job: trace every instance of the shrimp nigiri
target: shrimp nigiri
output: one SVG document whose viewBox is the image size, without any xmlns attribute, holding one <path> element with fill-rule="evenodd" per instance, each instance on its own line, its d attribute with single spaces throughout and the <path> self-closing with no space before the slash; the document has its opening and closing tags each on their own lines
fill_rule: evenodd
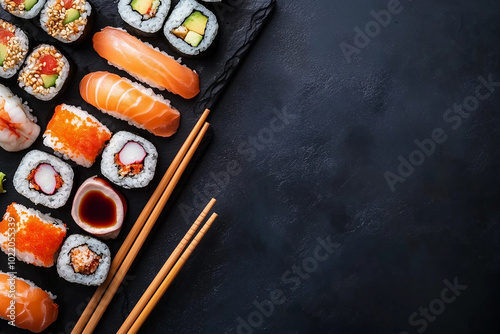
<svg viewBox="0 0 500 334">
<path fill-rule="evenodd" d="M 170 105 L 169 101 L 138 84 L 114 74 L 107 72 L 93 72 L 85 76 L 80 83 L 80 94 L 84 100 L 106 113 L 116 118 L 128 121 L 132 125 L 144 129 L 158 136 L 164 137 L 168 137 L 172 135 L 177 131 L 180 121 L 180 112 Z"/>
<path fill-rule="evenodd" d="M 31 146 L 38 136 L 40 132 L 40 128 L 36 123 L 36 118 L 31 114 L 31 110 L 27 105 L 22 103 L 21 99 L 16 96 L 6 87 L 0 84 L 0 147 L 9 152 L 14 152 L 22 150 Z"/>
<path fill-rule="evenodd" d="M 54 296 L 31 283 L 20 278 L 14 277 L 0 271 L 0 317 L 6 319 L 10 322 L 12 321 L 17 327 L 37 333 L 41 332 L 56 320 L 58 315 L 58 306 L 53 300 Z"/>
</svg>

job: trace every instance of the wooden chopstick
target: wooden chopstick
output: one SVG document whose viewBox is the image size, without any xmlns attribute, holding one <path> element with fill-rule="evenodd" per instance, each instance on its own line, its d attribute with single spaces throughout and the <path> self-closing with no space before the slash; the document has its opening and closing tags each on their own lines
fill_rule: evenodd
<svg viewBox="0 0 500 334">
<path fill-rule="evenodd" d="M 149 315 L 160 300 L 187 260 L 212 224 L 217 217 L 217 213 L 213 213 L 209 220 L 204 225 L 185 251 L 183 253 L 172 269 L 163 281 L 135 321 L 127 333 L 132 334 L 137 333 Z"/>
<path fill-rule="evenodd" d="M 201 223 L 212 208 L 216 201 L 213 197 L 198 217 L 184 237 L 169 257 L 148 288 L 144 293 L 118 331 L 117 334 L 125 334 L 133 324 L 136 319 L 149 301 L 167 275 L 170 270 L 179 258 L 184 249 L 189 242 Z"/>
<path fill-rule="evenodd" d="M 190 133 L 162 178 L 153 194 L 140 214 L 119 250 L 113 260 L 107 278 L 103 284 L 97 288 L 95 292 L 71 333 L 74 334 L 81 334 L 91 316 L 112 280 L 116 272 L 122 263 L 138 235 L 162 194 L 171 180 L 174 174 L 205 122 L 210 112 L 210 109 L 206 109 Z"/>
</svg>

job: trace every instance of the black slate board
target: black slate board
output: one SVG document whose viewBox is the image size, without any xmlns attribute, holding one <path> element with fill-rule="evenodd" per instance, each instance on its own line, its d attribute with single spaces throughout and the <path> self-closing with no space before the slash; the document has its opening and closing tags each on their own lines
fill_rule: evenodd
<svg viewBox="0 0 500 334">
<path fill-rule="evenodd" d="M 213 108 L 246 53 L 257 36 L 274 7 L 275 0 L 241 1 L 229 1 L 218 4 L 206 4 L 218 17 L 220 27 L 218 37 L 210 53 L 198 58 L 184 59 L 182 63 L 199 72 L 201 93 L 192 100 L 186 100 L 167 92 L 156 91 L 172 101 L 173 105 L 181 112 L 181 125 L 177 134 L 170 138 L 159 138 L 106 115 L 84 102 L 78 91 L 78 83 L 85 74 L 102 69 L 133 79 L 124 72 L 110 66 L 92 49 L 91 36 L 105 26 L 126 27 L 117 11 L 115 1 L 93 0 L 92 4 L 95 16 L 92 31 L 82 43 L 77 45 L 65 45 L 51 38 L 32 20 L 22 20 L 1 11 L 0 17 L 21 27 L 30 37 L 30 49 L 41 43 L 49 43 L 58 47 L 69 57 L 74 69 L 69 87 L 62 95 L 49 102 L 38 101 L 18 87 L 15 77 L 7 80 L 2 78 L 0 82 L 8 87 L 30 105 L 43 131 L 51 117 L 55 106 L 62 103 L 80 106 L 95 116 L 113 132 L 124 130 L 134 132 L 152 141 L 160 152 L 156 176 L 150 185 L 144 189 L 126 190 L 115 187 L 126 196 L 128 203 L 128 213 L 121 233 L 117 239 L 107 242 L 113 254 L 117 251 L 159 180 L 192 128 L 201 112 L 206 108 Z M 59 278 L 55 268 L 39 268 L 16 261 L 16 270 L 18 276 L 32 281 L 37 285 L 57 295 L 56 301 L 60 307 L 58 320 L 47 329 L 46 333 L 69 333 L 95 289 L 95 288 L 71 284 Z M 14 201 L 52 215 L 64 221 L 70 230 L 68 234 L 82 233 L 81 229 L 74 223 L 70 215 L 72 196 L 64 207 L 54 210 L 39 205 L 35 205 L 17 193 L 12 185 L 12 177 L 23 155 L 31 149 L 38 149 L 51 153 L 53 152 L 43 145 L 41 135 L 28 150 L 14 153 L 0 152 L 0 170 L 8 175 L 4 186 L 8 193 L 0 195 L 0 211 L 3 213 L 8 204 Z M 125 315 L 132 308 L 118 295 L 105 316 L 106 324 L 98 326 L 96 333 L 109 333 L 117 330 Z M 99 175 L 100 158 L 92 167 L 87 169 L 70 162 L 75 172 L 73 195 L 80 184 L 90 176 Z M 177 56 L 160 33 L 157 37 L 138 37 L 173 55 Z M 26 332 L 10 326 L 3 320 L 0 324 L 0 333 L 21 333 Z M 0 253 L 0 270 L 7 271 L 7 257 Z M 190 174 L 188 170 L 174 196 L 182 190 L 182 184 Z M 165 259 L 160 258 L 147 261 L 155 261 L 158 268 Z M 190 167 L 191 170 L 203 153 L 199 153 Z M 204 146 L 208 145 L 214 130 L 205 139 Z M 147 286 L 134 286 L 133 289 L 143 291 Z M 168 227 L 159 225 L 154 231 Z M 163 220 L 167 207 L 159 221 Z M 178 2 L 173 0 L 172 8 Z"/>
</svg>

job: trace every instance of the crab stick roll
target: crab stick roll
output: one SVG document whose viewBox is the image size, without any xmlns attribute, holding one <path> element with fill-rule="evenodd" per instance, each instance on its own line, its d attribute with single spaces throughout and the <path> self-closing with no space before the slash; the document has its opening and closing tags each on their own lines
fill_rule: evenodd
<svg viewBox="0 0 500 334">
<path fill-rule="evenodd" d="M 36 48 L 29 56 L 26 64 L 21 71 L 18 78 L 18 82 L 20 87 L 30 94 L 43 101 L 51 100 L 61 92 L 68 78 L 70 70 L 70 66 L 68 61 L 54 46 L 43 44 Z"/>
<path fill-rule="evenodd" d="M 14 246 L 16 258 L 21 261 L 38 266 L 45 267 L 53 267 L 57 252 L 60 248 L 66 233 L 66 226 L 59 220 L 33 209 L 29 209 L 20 204 L 13 203 L 8 206 L 6 211 L 0 224 L 0 245 L 3 252 L 9 254 L 10 243 L 13 239 L 9 237 L 15 234 Z M 13 223 L 15 231 L 11 230 Z"/>
<path fill-rule="evenodd" d="M 11 275 L 6 273 L 0 272 L 0 317 L 13 322 L 16 327 L 38 333 L 42 332 L 56 320 L 58 316 L 58 306 L 54 301 L 55 297 L 52 293 L 45 291 L 38 287 L 32 282 Z"/>
<path fill-rule="evenodd" d="M 80 83 L 80 93 L 83 99 L 103 112 L 119 119 L 125 120 L 130 124 L 139 128 L 144 129 L 158 136 L 164 137 L 168 137 L 172 135 L 177 131 L 180 121 L 180 114 L 175 108 L 171 106 L 169 101 L 156 94 L 150 89 L 114 74 L 107 72 L 95 72 L 86 75 Z"/>
<path fill-rule="evenodd" d="M 85 33 L 90 27 L 89 20 L 92 12 L 92 8 L 89 2 L 85 0 L 48 0 L 45 5 L 41 13 L 40 18 L 41 27 L 51 36 L 64 43 L 72 43 L 84 37 Z"/>
<path fill-rule="evenodd" d="M 6 21 L 0 19 L 0 77 L 7 78 L 14 76 L 22 65 L 28 52 L 28 47 L 29 45 L 28 38 L 25 33 L 14 25 Z"/>
<path fill-rule="evenodd" d="M 93 46 L 97 53 L 118 68 L 124 70 L 137 79 L 151 86 L 161 90 L 165 89 L 184 98 L 189 99 L 194 97 L 200 92 L 198 74 L 178 62 L 172 57 L 148 44 L 144 43 L 123 30 L 117 28 L 107 27 L 93 36 Z"/>
<path fill-rule="evenodd" d="M 4 10 L 15 16 L 25 19 L 30 19 L 38 15 L 40 11 L 45 3 L 45 0 L 0 0 L 0 4 Z"/>
</svg>

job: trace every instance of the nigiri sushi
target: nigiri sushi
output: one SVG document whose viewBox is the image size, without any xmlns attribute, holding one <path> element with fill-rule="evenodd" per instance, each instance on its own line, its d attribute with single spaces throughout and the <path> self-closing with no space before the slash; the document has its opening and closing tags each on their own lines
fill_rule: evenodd
<svg viewBox="0 0 500 334">
<path fill-rule="evenodd" d="M 139 80 L 153 87 L 164 89 L 188 99 L 195 97 L 200 92 L 198 74 L 187 67 L 179 63 L 172 57 L 160 51 L 132 36 L 123 30 L 106 26 L 102 31 L 95 34 L 93 38 L 93 46 L 97 53 L 111 64 L 126 71 Z"/>
<path fill-rule="evenodd" d="M 22 150 L 31 146 L 38 136 L 40 132 L 40 128 L 36 123 L 36 118 L 31 113 L 31 109 L 25 104 L 6 87 L 0 84 L 0 147 L 9 152 L 14 152 Z"/>
<path fill-rule="evenodd" d="M 39 333 L 43 331 L 58 318 L 58 306 L 54 301 L 55 297 L 50 292 L 46 292 L 29 281 L 1 272 L 0 273 L 0 317 L 6 319 L 11 323 L 20 328 L 28 330 L 35 333 Z M 13 299 L 15 302 L 14 311 L 12 307 Z"/>
<path fill-rule="evenodd" d="M 80 82 L 80 94 L 84 100 L 101 110 L 101 111 L 119 119 L 126 120 L 132 125 L 146 130 L 158 136 L 164 137 L 168 137 L 172 135 L 177 131 L 180 121 L 180 114 L 175 108 L 170 105 L 170 102 L 159 95 L 154 94 L 152 90 L 112 73 L 106 72 L 95 72 L 86 75 Z"/>
</svg>

